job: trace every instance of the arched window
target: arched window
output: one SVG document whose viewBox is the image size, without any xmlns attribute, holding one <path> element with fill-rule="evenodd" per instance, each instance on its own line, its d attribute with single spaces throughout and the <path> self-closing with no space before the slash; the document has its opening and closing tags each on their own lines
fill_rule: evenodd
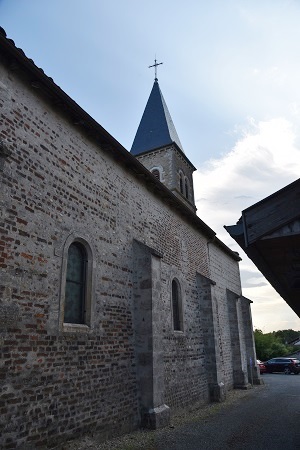
<svg viewBox="0 0 300 450">
<path fill-rule="evenodd" d="M 188 180 L 189 179 L 185 178 L 185 196 L 188 200 L 189 198 L 189 185 Z"/>
<path fill-rule="evenodd" d="M 181 194 L 184 194 L 183 177 L 183 176 L 182 172 L 179 172 L 179 180 L 180 190 Z"/>
<path fill-rule="evenodd" d="M 173 329 L 176 331 L 183 331 L 182 310 L 182 303 L 181 292 L 179 282 L 175 279 L 173 279 L 172 284 L 172 299 L 173 321 Z"/>
<path fill-rule="evenodd" d="M 158 169 L 154 169 L 150 172 L 159 180 L 160 180 L 160 173 Z"/>
<path fill-rule="evenodd" d="M 69 247 L 68 251 L 65 290 L 64 319 L 64 323 L 85 324 L 86 295 L 87 264 L 87 254 L 84 245 L 78 242 L 73 242 Z"/>
</svg>

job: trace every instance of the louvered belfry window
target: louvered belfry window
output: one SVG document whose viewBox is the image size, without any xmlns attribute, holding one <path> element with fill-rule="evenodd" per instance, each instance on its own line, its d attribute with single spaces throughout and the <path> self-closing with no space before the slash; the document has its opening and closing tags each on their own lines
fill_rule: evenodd
<svg viewBox="0 0 300 450">
<path fill-rule="evenodd" d="M 159 181 L 160 179 L 160 173 L 158 169 L 154 169 L 153 171 L 152 169 L 152 173 Z"/>
<path fill-rule="evenodd" d="M 183 195 L 184 192 L 183 185 L 183 178 L 181 173 L 180 172 L 179 179 L 180 187 L 180 191 Z"/>
<path fill-rule="evenodd" d="M 70 245 L 68 252 L 68 256 L 66 280 L 65 297 L 64 320 L 65 323 L 83 324 L 84 322 L 85 305 L 86 283 L 86 275 L 87 257 L 85 248 L 81 243 L 75 242 Z"/>
<path fill-rule="evenodd" d="M 185 195 L 188 200 L 189 198 L 189 188 L 187 179 L 185 179 Z"/>
</svg>

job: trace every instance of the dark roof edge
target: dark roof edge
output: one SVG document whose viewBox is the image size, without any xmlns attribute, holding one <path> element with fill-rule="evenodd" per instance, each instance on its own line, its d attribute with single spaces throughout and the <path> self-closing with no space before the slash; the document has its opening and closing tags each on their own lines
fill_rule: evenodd
<svg viewBox="0 0 300 450">
<path fill-rule="evenodd" d="M 294 189 L 295 186 L 300 183 L 300 178 L 299 178 L 294 181 L 266 197 L 252 205 L 242 211 L 242 215 L 244 216 L 244 213 L 258 206 L 259 205 L 269 201 L 271 199 L 281 194 L 286 192 L 286 191 Z"/>
<path fill-rule="evenodd" d="M 242 294 L 241 299 L 246 301 L 250 303 L 248 304 L 252 304 L 253 302 L 253 301 L 243 295 Z"/>
<path fill-rule="evenodd" d="M 16 61 L 21 64 L 24 69 L 32 75 L 32 81 L 40 81 L 39 90 L 60 101 L 55 103 L 62 110 L 63 114 L 69 113 L 72 119 L 80 119 L 83 131 L 89 133 L 89 137 L 102 144 L 102 149 L 133 173 L 140 179 L 142 178 L 147 184 L 152 192 L 156 194 L 159 192 L 159 198 L 168 199 L 168 205 L 180 212 L 180 215 L 202 231 L 207 236 L 211 239 L 215 237 L 215 242 L 232 257 L 237 260 L 237 255 L 216 237 L 216 233 L 176 197 L 173 193 L 151 174 L 148 170 L 99 124 L 60 88 L 53 80 L 45 74 L 43 70 L 37 67 L 32 60 L 28 58 L 22 50 L 16 47 L 14 41 L 7 38 L 4 30 L 0 26 L 0 52 L 4 52 L 15 59 L 12 63 Z M 174 143 L 182 155 L 187 159 L 176 143 Z"/>
</svg>

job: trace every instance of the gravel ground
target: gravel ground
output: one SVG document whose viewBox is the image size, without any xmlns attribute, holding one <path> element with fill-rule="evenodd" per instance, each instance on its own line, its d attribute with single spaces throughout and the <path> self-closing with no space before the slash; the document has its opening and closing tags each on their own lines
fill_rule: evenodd
<svg viewBox="0 0 300 450">
<path fill-rule="evenodd" d="M 233 390 L 227 393 L 227 400 L 223 403 L 212 403 L 204 406 L 197 410 L 183 414 L 178 414 L 172 417 L 171 425 L 166 428 L 158 430 L 139 430 L 126 435 L 103 442 L 101 442 L 101 436 L 92 433 L 67 442 L 59 449 L 64 450 L 85 450 L 89 449 L 98 450 L 155 450 L 157 440 L 162 440 L 164 436 L 171 435 L 182 426 L 189 423 L 205 421 L 210 417 L 220 411 L 225 412 L 226 408 L 257 392 L 257 390 L 265 388 L 263 386 L 255 386 L 251 389 L 247 390 Z"/>
</svg>

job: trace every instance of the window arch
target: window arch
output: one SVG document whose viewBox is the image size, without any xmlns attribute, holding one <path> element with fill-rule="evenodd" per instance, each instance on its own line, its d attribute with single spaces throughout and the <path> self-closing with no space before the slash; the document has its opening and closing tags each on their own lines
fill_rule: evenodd
<svg viewBox="0 0 300 450">
<path fill-rule="evenodd" d="M 73 242 L 69 247 L 68 251 L 65 290 L 64 321 L 65 323 L 84 324 L 85 320 L 86 293 L 87 267 L 87 254 L 84 245 L 79 242 Z"/>
<path fill-rule="evenodd" d="M 160 171 L 158 169 L 154 169 L 150 172 L 159 180 L 160 180 Z"/>
<path fill-rule="evenodd" d="M 73 331 L 75 326 L 78 332 L 81 328 L 86 331 L 88 327 L 92 327 L 93 313 L 93 292 L 94 264 L 93 257 L 94 253 L 93 249 L 84 238 L 73 233 L 68 236 L 65 242 L 62 253 L 62 267 L 60 297 L 60 311 L 59 320 L 60 328 L 64 331 Z"/>
<path fill-rule="evenodd" d="M 184 182 L 185 186 L 185 196 L 188 200 L 189 198 L 189 182 L 186 176 L 185 178 L 185 184 Z"/>
<path fill-rule="evenodd" d="M 163 167 L 159 165 L 155 166 L 153 166 L 150 168 L 150 172 L 160 181 L 163 182 Z"/>
<path fill-rule="evenodd" d="M 172 303 L 173 323 L 173 327 L 174 331 L 183 331 L 183 326 L 182 307 L 182 303 L 181 290 L 180 285 L 177 279 L 173 279 L 172 282 Z"/>
</svg>

